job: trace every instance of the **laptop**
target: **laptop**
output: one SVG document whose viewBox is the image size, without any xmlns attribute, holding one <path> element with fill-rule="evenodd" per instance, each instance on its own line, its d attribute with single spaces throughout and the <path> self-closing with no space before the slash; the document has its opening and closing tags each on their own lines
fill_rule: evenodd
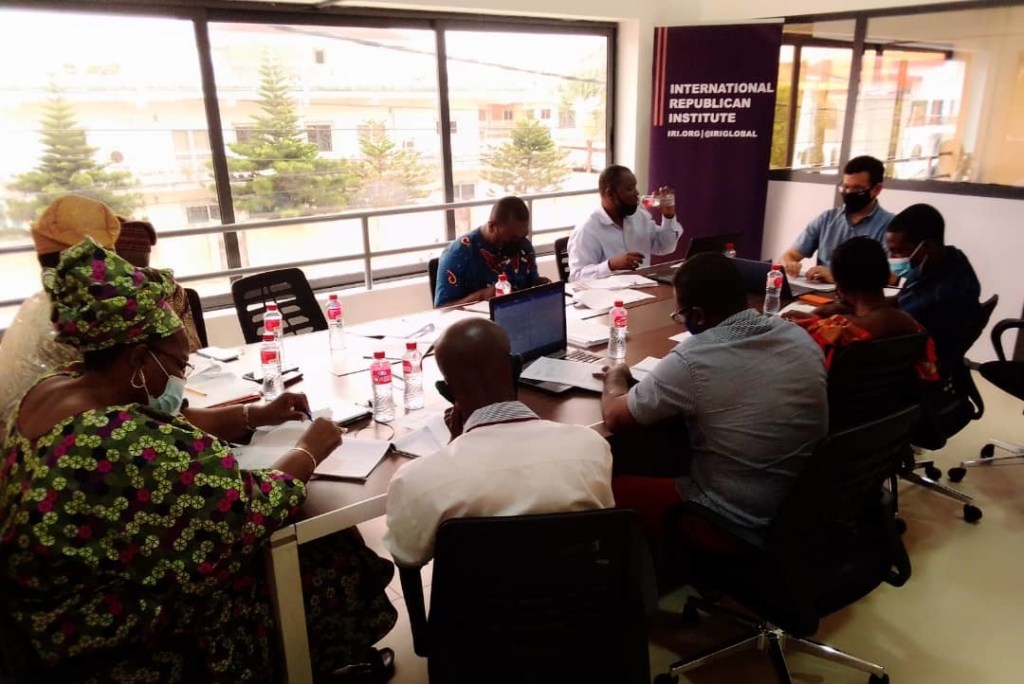
<svg viewBox="0 0 1024 684">
<path fill-rule="evenodd" d="M 700 253 L 724 253 L 726 244 L 731 243 L 738 248 L 742 234 L 738 232 L 720 234 L 695 237 L 691 239 L 685 255 L 686 259 Z M 678 267 L 669 267 L 645 274 L 650 278 L 666 284 L 672 284 Z"/>
<path fill-rule="evenodd" d="M 602 358 L 579 350 L 569 350 L 567 337 L 565 283 L 559 281 L 526 289 L 489 300 L 490 319 L 502 327 L 509 336 L 512 353 L 520 355 L 526 367 L 542 355 L 551 358 L 589 362 L 598 362 Z M 520 383 L 550 392 L 563 393 L 573 386 L 559 383 L 535 381 L 521 378 Z"/>
<path fill-rule="evenodd" d="M 770 261 L 760 261 L 737 258 L 732 259 L 740 273 L 744 288 L 748 294 L 763 294 L 765 290 L 767 275 L 772 265 Z M 783 300 L 792 299 L 793 295 L 785 272 L 783 269 L 783 285 L 780 295 Z"/>
</svg>

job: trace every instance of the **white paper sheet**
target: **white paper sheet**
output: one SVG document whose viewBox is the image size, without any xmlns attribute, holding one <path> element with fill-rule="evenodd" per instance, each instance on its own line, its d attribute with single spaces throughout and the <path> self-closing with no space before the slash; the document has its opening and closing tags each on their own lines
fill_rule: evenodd
<svg viewBox="0 0 1024 684">
<path fill-rule="evenodd" d="M 631 373 L 636 380 L 641 380 L 647 376 L 662 359 L 649 356 L 631 367 Z"/>
<path fill-rule="evenodd" d="M 602 322 L 590 320 L 567 319 L 567 337 L 569 344 L 578 347 L 588 348 L 608 343 L 609 337 L 609 327 Z"/>
<path fill-rule="evenodd" d="M 902 289 L 901 287 L 884 287 L 884 297 L 896 297 L 901 293 Z"/>
<path fill-rule="evenodd" d="M 795 277 L 790 277 L 789 280 L 791 286 L 795 285 L 800 287 L 819 292 L 833 292 L 836 288 L 835 283 L 825 283 L 817 281 L 810 281 L 803 275 Z"/>
<path fill-rule="evenodd" d="M 684 331 L 669 337 L 670 341 L 681 342 L 692 337 L 692 333 L 689 331 Z"/>
<path fill-rule="evenodd" d="M 604 313 L 610 310 L 616 301 L 622 301 L 626 304 L 655 297 L 650 294 L 634 290 L 601 290 L 589 289 L 578 291 L 574 296 L 574 300 L 595 311 Z"/>
<path fill-rule="evenodd" d="M 342 444 L 320 463 L 314 472 L 319 476 L 362 481 L 366 479 L 381 461 L 391 446 L 391 442 L 380 440 L 370 440 L 351 438 L 346 436 L 343 440 Z"/>
<path fill-rule="evenodd" d="M 656 281 L 641 275 L 631 274 L 612 275 L 607 277 L 583 281 L 578 284 L 579 289 L 625 289 L 635 287 L 656 287 L 659 283 Z"/>
<path fill-rule="evenodd" d="M 208 407 L 244 398 L 258 399 L 260 395 L 260 385 L 243 379 L 238 375 L 221 364 L 193 356 L 190 360 L 197 368 L 187 379 L 185 396 L 189 401 L 190 406 L 196 408 Z"/>
<path fill-rule="evenodd" d="M 816 307 L 814 305 L 796 301 L 795 301 L 788 304 L 780 310 L 779 314 L 781 315 L 791 311 L 812 314 Z"/>
<path fill-rule="evenodd" d="M 601 365 L 555 359 L 541 356 L 522 372 L 522 378 L 557 383 L 597 392 L 601 392 L 603 388 L 603 381 L 592 375 L 599 370 Z"/>
<path fill-rule="evenodd" d="M 464 306 L 463 309 L 467 311 L 485 314 L 489 315 L 490 311 L 490 305 L 489 301 L 479 301 Z"/>
<path fill-rule="evenodd" d="M 450 433 L 444 421 L 443 412 L 439 414 L 435 412 L 430 414 L 430 419 L 420 427 L 394 440 L 393 444 L 396 450 L 400 453 L 416 457 L 428 456 L 435 453 L 450 442 Z"/>
</svg>

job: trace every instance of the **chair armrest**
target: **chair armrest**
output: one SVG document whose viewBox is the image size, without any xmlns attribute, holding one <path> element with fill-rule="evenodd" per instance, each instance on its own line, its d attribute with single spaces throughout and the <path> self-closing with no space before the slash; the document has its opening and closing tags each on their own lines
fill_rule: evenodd
<svg viewBox="0 0 1024 684">
<path fill-rule="evenodd" d="M 1000 361 L 1007 361 L 1002 344 L 1002 336 L 1007 330 L 1014 329 L 1024 329 L 1024 319 L 1006 319 L 997 323 L 993 328 L 991 332 L 991 338 L 993 346 Z"/>
<path fill-rule="evenodd" d="M 421 657 L 427 657 L 429 652 L 429 634 L 421 574 L 421 566 L 411 566 L 396 564 L 410 623 L 410 627 L 413 639 L 414 652 Z"/>
</svg>

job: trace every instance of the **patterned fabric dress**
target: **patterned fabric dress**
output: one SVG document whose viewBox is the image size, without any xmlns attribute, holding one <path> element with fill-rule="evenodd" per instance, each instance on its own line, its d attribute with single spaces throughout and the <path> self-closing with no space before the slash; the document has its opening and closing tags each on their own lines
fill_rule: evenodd
<svg viewBox="0 0 1024 684">
<path fill-rule="evenodd" d="M 825 366 L 828 371 L 837 351 L 851 344 L 877 339 L 872 332 L 858 325 L 841 313 L 828 317 L 813 316 L 797 319 L 793 322 L 805 329 L 819 345 L 825 355 Z M 933 340 L 930 336 L 927 341 L 924 356 L 916 365 L 917 376 L 921 381 L 933 382 L 939 379 L 936 353 Z M 917 324 L 918 332 L 924 332 L 924 328 Z"/>
<path fill-rule="evenodd" d="M 8 609 L 30 638 L 44 663 L 73 671 L 71 682 L 279 682 L 276 640 L 261 551 L 271 533 L 296 516 L 305 495 L 305 484 L 279 471 L 240 471 L 229 446 L 186 422 L 135 404 L 88 411 L 65 419 L 34 441 L 20 435 L 13 419 L 6 428 L 0 472 L 0 578 Z M 361 659 L 366 649 L 391 630 L 397 616 L 384 591 L 395 568 L 368 550 L 354 529 L 302 546 L 300 559 L 314 671 L 321 674 Z"/>
</svg>

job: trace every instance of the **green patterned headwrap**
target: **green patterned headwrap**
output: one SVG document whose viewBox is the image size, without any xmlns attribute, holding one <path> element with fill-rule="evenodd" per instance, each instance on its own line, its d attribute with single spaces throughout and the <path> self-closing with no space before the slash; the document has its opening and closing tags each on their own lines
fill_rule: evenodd
<svg viewBox="0 0 1024 684">
<path fill-rule="evenodd" d="M 76 347 L 84 352 L 100 350 L 123 344 L 128 344 L 169 337 L 182 327 L 182 322 L 172 309 L 171 300 L 175 287 L 172 273 L 168 270 L 136 267 L 114 253 L 100 246 L 91 237 L 61 252 L 61 261 L 56 269 L 45 274 L 44 286 L 52 302 L 51 317 L 59 342 Z"/>
</svg>

